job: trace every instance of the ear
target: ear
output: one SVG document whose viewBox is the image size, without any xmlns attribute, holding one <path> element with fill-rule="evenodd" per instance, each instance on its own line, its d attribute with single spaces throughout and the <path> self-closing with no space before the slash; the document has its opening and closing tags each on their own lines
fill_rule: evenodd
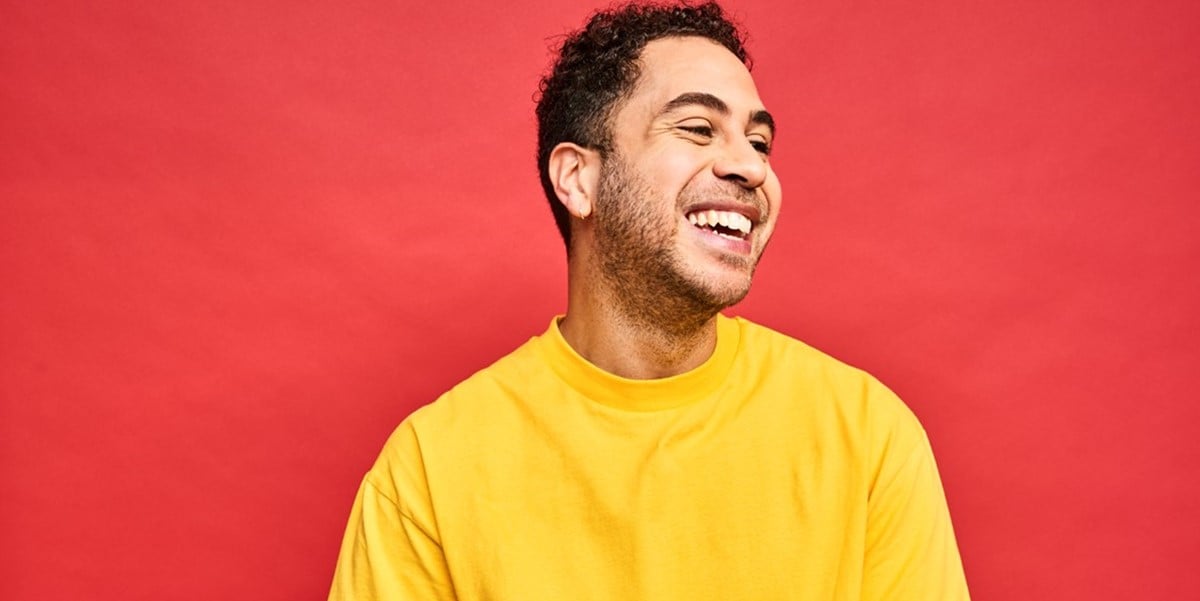
<svg viewBox="0 0 1200 601">
<path fill-rule="evenodd" d="M 598 183 L 600 170 L 600 156 L 598 151 L 565 141 L 556 146 L 551 152 L 548 162 L 548 173 L 559 201 L 565 206 L 570 214 L 579 219 L 585 219 L 593 212 L 595 195 Z"/>
</svg>

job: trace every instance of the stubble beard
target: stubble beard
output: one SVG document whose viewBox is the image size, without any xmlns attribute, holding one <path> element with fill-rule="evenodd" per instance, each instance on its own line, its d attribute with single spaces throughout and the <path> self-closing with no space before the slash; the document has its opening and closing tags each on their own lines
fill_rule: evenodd
<svg viewBox="0 0 1200 601">
<path fill-rule="evenodd" d="M 749 278 L 744 285 L 732 286 L 704 280 L 701 274 L 690 271 L 676 251 L 677 217 L 674 211 L 663 211 L 655 205 L 662 196 L 616 153 L 605 158 L 600 177 L 595 214 L 596 260 L 606 287 L 623 314 L 634 323 L 674 336 L 693 336 L 719 311 L 740 301 L 749 292 Z M 751 276 L 755 261 L 748 259 Z"/>
</svg>

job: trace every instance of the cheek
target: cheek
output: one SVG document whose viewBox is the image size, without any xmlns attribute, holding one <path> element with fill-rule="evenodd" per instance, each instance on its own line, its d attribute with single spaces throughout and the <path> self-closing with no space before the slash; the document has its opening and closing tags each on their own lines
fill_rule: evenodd
<svg viewBox="0 0 1200 601">
<path fill-rule="evenodd" d="M 760 189 L 766 199 L 772 219 L 777 214 L 782 204 L 782 190 L 780 182 L 778 178 L 773 170 L 769 170 L 766 178 Z"/>
<path fill-rule="evenodd" d="M 679 196 L 680 192 L 696 179 L 696 175 L 704 169 L 704 162 L 691 153 L 675 151 L 660 154 L 649 157 L 651 161 L 646 165 L 649 169 L 645 172 L 651 174 L 656 187 L 665 194 L 673 198 Z"/>
</svg>

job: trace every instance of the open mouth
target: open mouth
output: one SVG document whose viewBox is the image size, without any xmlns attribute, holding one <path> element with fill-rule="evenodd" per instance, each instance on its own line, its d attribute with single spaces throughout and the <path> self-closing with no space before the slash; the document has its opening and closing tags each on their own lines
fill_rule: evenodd
<svg viewBox="0 0 1200 601">
<path fill-rule="evenodd" d="M 749 218 L 737 212 L 713 210 L 692 211 L 685 216 L 693 226 L 710 231 L 724 237 L 739 240 L 746 240 L 751 232 L 752 224 Z"/>
</svg>

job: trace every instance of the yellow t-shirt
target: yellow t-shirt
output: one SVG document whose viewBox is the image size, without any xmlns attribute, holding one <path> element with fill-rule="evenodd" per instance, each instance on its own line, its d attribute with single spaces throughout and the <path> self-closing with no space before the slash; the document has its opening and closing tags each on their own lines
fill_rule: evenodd
<svg viewBox="0 0 1200 601">
<path fill-rule="evenodd" d="M 413 414 L 393 433 L 357 494 L 334 577 L 331 600 L 511 600 L 515 601 L 738 600 L 966 600 L 968 594 L 940 482 L 925 432 L 901 401 L 873 378 L 788 337 L 742 319 L 719 317 L 715 353 L 697 369 L 662 380 L 629 380 L 603 372 L 573 352 L 555 325 Z"/>
</svg>

